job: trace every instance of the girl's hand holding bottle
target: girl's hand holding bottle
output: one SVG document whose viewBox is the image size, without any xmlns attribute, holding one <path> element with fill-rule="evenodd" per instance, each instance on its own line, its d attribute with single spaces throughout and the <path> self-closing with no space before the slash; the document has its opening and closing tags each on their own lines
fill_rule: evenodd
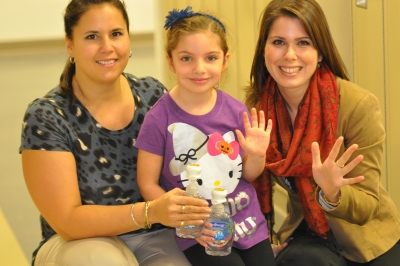
<svg viewBox="0 0 400 266">
<path fill-rule="evenodd" d="M 202 230 L 202 234 L 200 237 L 196 238 L 196 241 L 201 245 L 206 248 L 209 245 L 213 243 L 215 239 L 214 238 L 216 234 L 212 229 L 211 231 L 212 225 L 209 221 L 206 221 Z"/>
</svg>

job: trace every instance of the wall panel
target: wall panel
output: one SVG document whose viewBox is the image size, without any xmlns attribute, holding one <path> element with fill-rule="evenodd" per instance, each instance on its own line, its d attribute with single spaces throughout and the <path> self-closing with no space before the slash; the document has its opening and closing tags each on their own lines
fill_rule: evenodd
<svg viewBox="0 0 400 266">
<path fill-rule="evenodd" d="M 385 72 L 385 98 L 386 104 L 384 107 L 386 111 L 387 148 L 387 185 L 389 193 L 395 202 L 398 209 L 400 209 L 400 193 L 398 193 L 400 186 L 400 165 L 398 161 L 400 157 L 400 126 L 399 119 L 400 107 L 399 103 L 400 99 L 400 63 L 400 36 L 398 30 L 398 25 L 400 25 L 400 1 L 396 0 L 384 0 L 384 50 L 385 48 L 384 56 L 385 62 L 384 66 Z"/>
<path fill-rule="evenodd" d="M 369 90 L 379 99 L 384 117 L 386 117 L 385 112 L 385 107 L 386 103 L 385 96 L 384 58 L 383 35 L 383 9 L 382 0 L 375 1 L 368 1 L 368 9 L 357 7 L 354 0 L 353 2 L 353 48 L 354 70 L 354 82 L 363 88 Z M 382 164 L 382 175 L 381 182 L 387 188 L 386 160 L 386 150 Z"/>
</svg>

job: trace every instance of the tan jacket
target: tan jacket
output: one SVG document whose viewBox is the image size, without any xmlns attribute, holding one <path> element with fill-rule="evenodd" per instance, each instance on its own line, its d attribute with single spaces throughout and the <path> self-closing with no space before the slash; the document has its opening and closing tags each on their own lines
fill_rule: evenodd
<svg viewBox="0 0 400 266">
<path fill-rule="evenodd" d="M 380 180 L 381 174 L 381 165 L 385 135 L 383 120 L 377 98 L 369 92 L 350 82 L 337 78 L 337 82 L 340 93 L 340 102 L 337 133 L 337 137 L 344 136 L 344 144 L 341 148 L 338 158 L 344 152 L 345 148 L 355 143 L 360 146 L 350 160 L 361 153 L 364 157 L 363 161 L 345 177 L 354 177 L 362 175 L 366 178 L 358 184 L 341 187 L 341 201 L 338 207 L 326 212 L 329 224 L 342 250 L 343 256 L 350 260 L 363 263 L 371 260 L 381 255 L 395 245 L 400 238 L 400 214 L 387 192 L 381 184 Z M 290 236 L 300 223 L 303 218 L 302 209 L 298 196 L 291 193 L 282 178 L 273 177 L 275 181 L 289 192 L 288 214 L 277 234 L 281 244 Z"/>
</svg>

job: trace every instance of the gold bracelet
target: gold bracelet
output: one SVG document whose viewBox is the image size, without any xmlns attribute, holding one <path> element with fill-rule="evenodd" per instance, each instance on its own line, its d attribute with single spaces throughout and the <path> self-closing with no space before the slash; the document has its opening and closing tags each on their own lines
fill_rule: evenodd
<svg viewBox="0 0 400 266">
<path fill-rule="evenodd" d="M 148 226 L 146 227 L 150 229 L 152 225 L 149 221 L 148 216 L 148 210 L 150 206 L 151 202 L 152 201 L 147 201 L 145 204 L 145 217 L 144 215 L 145 225 Z"/>
<path fill-rule="evenodd" d="M 135 204 L 132 204 L 131 209 L 130 207 L 130 212 L 132 220 L 138 228 L 143 229 L 147 228 L 146 227 L 142 227 L 136 222 L 134 218 L 133 209 Z"/>
<path fill-rule="evenodd" d="M 326 203 L 334 207 L 337 207 L 340 203 L 341 199 L 341 195 L 339 195 L 339 198 L 337 202 L 335 203 L 331 202 L 327 199 L 325 193 L 324 195 L 324 199 Z"/>
</svg>

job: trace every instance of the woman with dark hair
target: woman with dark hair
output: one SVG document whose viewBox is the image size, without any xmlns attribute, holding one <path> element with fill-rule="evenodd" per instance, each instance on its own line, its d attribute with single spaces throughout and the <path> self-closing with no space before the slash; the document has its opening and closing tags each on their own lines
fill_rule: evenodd
<svg viewBox="0 0 400 266">
<path fill-rule="evenodd" d="M 260 31 L 250 76 L 251 81 L 247 91 L 246 103 L 249 108 L 254 107 L 265 112 L 267 118 L 273 121 L 270 144 L 266 154 L 265 172 L 254 182 L 263 211 L 269 222 L 271 231 L 273 223 L 272 182 L 276 182 L 288 192 L 288 215 L 277 232 L 277 240 L 273 246 L 277 265 L 400 265 L 400 215 L 389 195 L 380 182 L 385 131 L 381 112 L 377 98 L 369 92 L 348 81 L 346 68 L 335 46 L 323 11 L 315 0 L 272 0 L 262 14 Z"/>
<path fill-rule="evenodd" d="M 59 85 L 41 98 L 34 100 L 29 106 L 24 117 L 20 150 L 25 180 L 32 198 L 40 212 L 43 239 L 33 256 L 32 265 L 190 265 L 174 241 L 174 230 L 161 226 L 178 227 L 183 220 L 186 225 L 201 225 L 210 212 L 207 201 L 183 196 L 184 190 L 175 189 L 152 201 L 144 202 L 136 183 L 137 155 L 138 151 L 135 144 L 145 114 L 166 90 L 160 82 L 150 77 L 140 78 L 123 72 L 131 55 L 130 49 L 129 22 L 124 2 L 119 0 L 72 0 L 67 6 L 64 18 L 67 49 L 70 57 L 61 76 Z"/>
</svg>

